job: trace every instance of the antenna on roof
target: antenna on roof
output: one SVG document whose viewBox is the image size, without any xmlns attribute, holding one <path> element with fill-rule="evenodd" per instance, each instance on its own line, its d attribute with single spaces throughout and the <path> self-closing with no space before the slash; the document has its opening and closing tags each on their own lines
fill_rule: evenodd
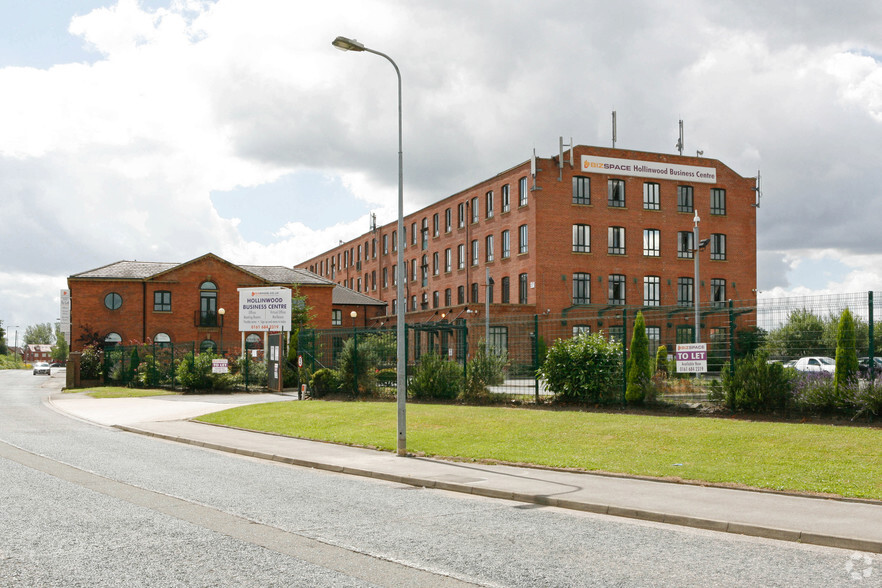
<svg viewBox="0 0 882 588">
<path fill-rule="evenodd" d="M 760 203 L 762 197 L 761 178 L 760 170 L 758 170 L 756 180 L 756 184 L 754 190 L 756 193 L 756 199 L 754 204 L 751 205 L 754 207 L 759 209 L 761 201 Z"/>
<path fill-rule="evenodd" d="M 377 228 L 376 223 L 376 214 L 372 212 L 370 215 L 370 231 L 372 232 L 376 232 Z"/>
<path fill-rule="evenodd" d="M 683 119 L 679 119 L 679 138 L 677 142 L 676 146 L 681 156 L 683 155 L 684 145 Z"/>
<path fill-rule="evenodd" d="M 616 120 L 617 114 L 615 110 L 612 113 L 612 147 L 614 150 L 617 138 L 617 124 Z"/>
<path fill-rule="evenodd" d="M 564 164 L 564 147 L 569 147 L 569 164 L 572 169 L 573 167 L 573 141 L 571 136 L 569 144 L 565 144 L 562 135 L 559 138 L 559 157 L 558 161 L 559 171 L 559 181 L 562 181 L 562 172 Z"/>
</svg>

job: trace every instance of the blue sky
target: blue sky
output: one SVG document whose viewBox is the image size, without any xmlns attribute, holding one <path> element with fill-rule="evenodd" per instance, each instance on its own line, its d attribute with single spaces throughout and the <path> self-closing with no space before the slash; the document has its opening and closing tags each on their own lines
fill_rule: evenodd
<svg viewBox="0 0 882 588">
<path fill-rule="evenodd" d="M 338 35 L 353 37 L 395 58 L 403 77 L 406 209 L 415 210 L 528 159 L 534 150 L 544 158 L 556 153 L 560 135 L 585 145 L 609 145 L 610 111 L 618 111 L 618 147 L 673 154 L 679 118 L 685 121 L 686 153 L 700 150 L 748 177 L 762 169 L 764 199 L 758 213 L 758 284 L 765 297 L 882 290 L 882 251 L 877 238 L 882 211 L 880 153 L 882 149 L 882 5 L 854 0 L 774 4 L 753 0 L 639 0 L 617 3 L 524 0 L 520 2 L 349 0 L 315 4 L 275 0 L 13 0 L 0 4 L 0 189 L 4 199 L 2 250 L 19 252 L 0 259 L 0 320 L 12 325 L 53 321 L 58 315 L 58 294 L 67 276 L 121 259 L 183 261 L 211 251 L 234 262 L 290 265 L 367 231 L 371 211 L 382 224 L 395 218 L 397 187 L 397 115 L 394 71 L 374 54 L 337 52 L 329 43 Z"/>
</svg>

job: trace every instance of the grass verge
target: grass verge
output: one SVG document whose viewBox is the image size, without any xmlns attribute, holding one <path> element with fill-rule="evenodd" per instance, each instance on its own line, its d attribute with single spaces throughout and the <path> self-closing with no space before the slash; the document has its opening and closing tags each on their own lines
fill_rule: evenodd
<svg viewBox="0 0 882 588">
<path fill-rule="evenodd" d="M 882 430 L 873 428 L 746 421 L 717 418 L 675 417 L 442 405 L 409 404 L 407 414 L 407 450 L 428 455 L 620 473 L 788 491 L 833 494 L 841 496 L 882 500 Z M 199 417 L 201 421 L 318 440 L 372 447 L 393 452 L 396 447 L 396 403 L 346 402 L 285 402 L 245 406 Z"/>
<path fill-rule="evenodd" d="M 179 394 L 177 392 L 161 389 L 144 389 L 123 387 L 107 386 L 89 390 L 70 390 L 70 392 L 86 392 L 89 396 L 100 399 L 107 398 L 123 398 L 144 397 Z"/>
</svg>

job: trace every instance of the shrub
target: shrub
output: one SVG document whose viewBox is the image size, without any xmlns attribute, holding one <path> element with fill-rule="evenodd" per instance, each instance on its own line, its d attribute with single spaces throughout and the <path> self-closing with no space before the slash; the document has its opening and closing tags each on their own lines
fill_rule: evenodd
<svg viewBox="0 0 882 588">
<path fill-rule="evenodd" d="M 179 384 L 184 388 L 190 390 L 226 390 L 232 388 L 235 383 L 235 377 L 231 374 L 212 374 L 212 360 L 219 357 L 209 351 L 195 355 L 191 354 L 184 357 L 177 366 L 176 372 Z"/>
<path fill-rule="evenodd" d="M 356 334 L 345 341 L 337 359 L 337 369 L 341 390 L 350 392 L 354 395 L 361 394 L 374 394 L 377 390 L 377 368 L 389 358 L 394 358 L 396 351 L 395 336 L 389 332 L 378 334 Z"/>
<path fill-rule="evenodd" d="M 378 384 L 385 387 L 393 387 L 397 386 L 397 369 L 385 368 L 378 371 L 376 375 Z"/>
<path fill-rule="evenodd" d="M 231 367 L 236 371 L 236 383 L 245 386 L 266 386 L 267 382 L 267 371 L 266 364 L 262 361 L 256 361 L 247 353 L 235 360 Z"/>
<path fill-rule="evenodd" d="M 836 363 L 834 375 L 836 394 L 842 397 L 847 396 L 846 388 L 848 384 L 857 378 L 858 370 L 858 363 L 856 349 L 855 324 L 851 313 L 847 307 L 842 313 L 838 324 L 836 354 Z"/>
<path fill-rule="evenodd" d="M 651 382 L 652 375 L 645 324 L 642 312 L 638 312 L 634 325 L 629 356 L 627 366 L 627 376 L 626 399 L 629 403 L 638 404 L 643 402 Z"/>
<path fill-rule="evenodd" d="M 80 375 L 82 379 L 98 379 L 101 374 L 102 362 L 101 353 L 98 347 L 93 345 L 87 345 L 82 352 L 80 362 Z"/>
<path fill-rule="evenodd" d="M 436 353 L 429 353 L 421 356 L 408 385 L 408 392 L 416 399 L 436 399 L 451 400 L 455 398 L 459 392 L 462 379 L 462 369 L 457 363 L 445 360 L 442 356 Z"/>
<path fill-rule="evenodd" d="M 882 384 L 878 381 L 870 381 L 859 387 L 853 398 L 853 404 L 855 413 L 853 418 L 866 417 L 869 421 L 874 417 L 879 417 L 882 413 Z"/>
<path fill-rule="evenodd" d="M 556 341 L 548 351 L 545 361 L 538 371 L 539 377 L 544 380 L 556 399 L 569 402 L 591 402 L 600 403 L 616 401 L 616 385 L 621 374 L 621 342 L 607 341 L 601 332 L 593 334 L 582 334 L 575 337 Z"/>
<path fill-rule="evenodd" d="M 508 361 L 507 353 L 503 351 L 497 351 L 487 348 L 484 341 L 480 340 L 475 354 L 466 366 L 465 375 L 461 396 L 464 400 L 475 400 L 489 395 L 488 387 L 502 384 L 504 380 L 504 369 Z"/>
<path fill-rule="evenodd" d="M 328 368 L 322 368 L 314 372 L 309 382 L 310 390 L 310 396 L 313 398 L 320 398 L 325 396 L 326 394 L 338 391 L 339 387 L 339 383 L 336 372 Z"/>
<path fill-rule="evenodd" d="M 733 410 L 758 411 L 781 409 L 785 407 L 792 388 L 792 370 L 786 370 L 780 362 L 768 363 L 768 352 L 760 351 L 741 360 L 736 360 L 734 370 L 724 369 L 722 373 L 727 406 Z"/>
<path fill-rule="evenodd" d="M 655 372 L 662 372 L 666 377 L 668 373 L 668 354 L 666 346 L 660 345 L 657 350 L 656 354 L 655 367 Z"/>
</svg>

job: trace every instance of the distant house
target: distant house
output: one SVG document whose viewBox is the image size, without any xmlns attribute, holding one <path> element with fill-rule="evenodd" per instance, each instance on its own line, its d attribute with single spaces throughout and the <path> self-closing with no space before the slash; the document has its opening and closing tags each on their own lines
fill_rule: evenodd
<svg viewBox="0 0 882 588">
<path fill-rule="evenodd" d="M 29 344 L 24 347 L 23 352 L 23 359 L 26 363 L 49 362 L 51 359 L 52 345 L 44 344 Z"/>
</svg>

